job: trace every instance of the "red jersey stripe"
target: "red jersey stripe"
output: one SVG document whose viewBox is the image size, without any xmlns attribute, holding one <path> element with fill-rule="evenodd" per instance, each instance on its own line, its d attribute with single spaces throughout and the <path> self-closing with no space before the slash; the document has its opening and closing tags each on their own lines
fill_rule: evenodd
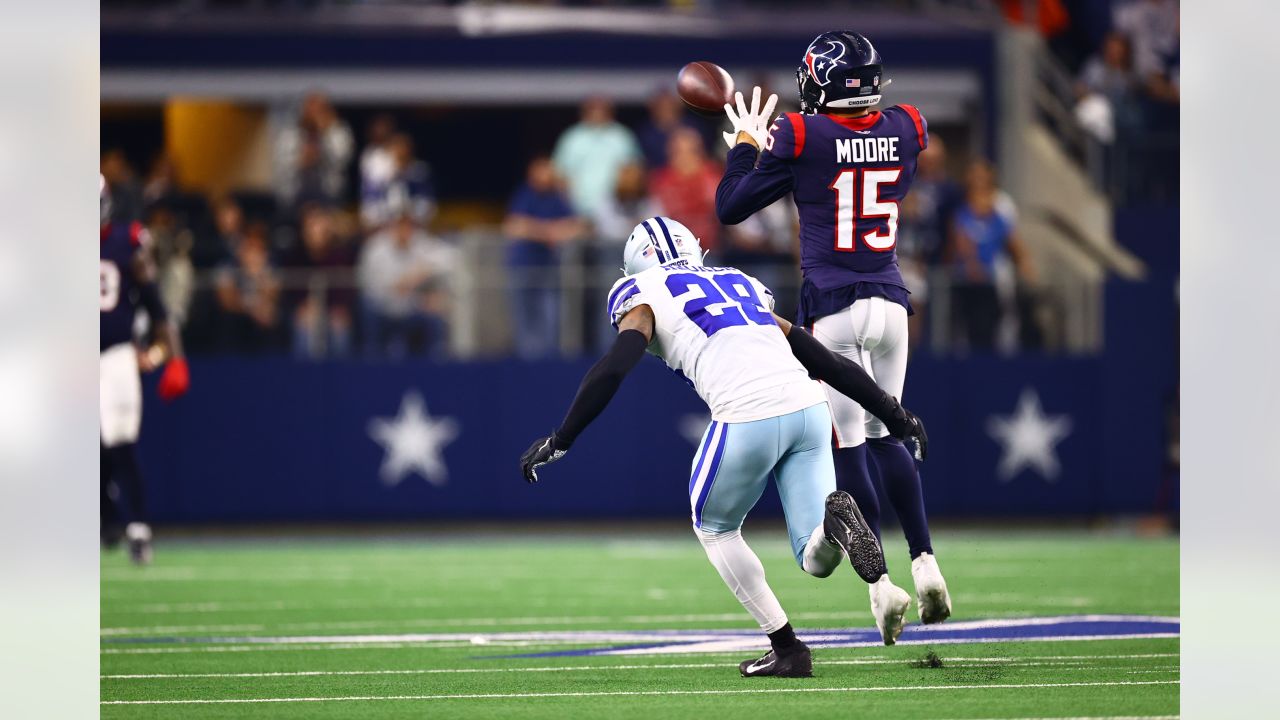
<svg viewBox="0 0 1280 720">
<path fill-rule="evenodd" d="M 802 153 L 805 141 L 805 126 L 803 116 L 798 113 L 786 113 L 785 116 L 791 124 L 793 128 L 794 138 L 794 157 L 798 158 Z"/>
<path fill-rule="evenodd" d="M 927 137 L 924 130 L 923 120 L 917 108 L 911 105 L 905 104 L 899 105 L 911 118 L 915 126 L 917 134 L 919 148 L 923 150 L 927 148 Z"/>
</svg>

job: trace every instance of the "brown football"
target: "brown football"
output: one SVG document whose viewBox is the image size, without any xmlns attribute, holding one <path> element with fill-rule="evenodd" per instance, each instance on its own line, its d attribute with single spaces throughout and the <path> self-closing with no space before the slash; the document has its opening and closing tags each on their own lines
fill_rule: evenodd
<svg viewBox="0 0 1280 720">
<path fill-rule="evenodd" d="M 724 104 L 732 102 L 735 86 L 732 77 L 721 67 L 709 61 L 695 61 L 684 66 L 679 72 L 677 78 L 677 91 L 681 99 L 693 110 L 704 115 L 722 115 Z"/>
</svg>

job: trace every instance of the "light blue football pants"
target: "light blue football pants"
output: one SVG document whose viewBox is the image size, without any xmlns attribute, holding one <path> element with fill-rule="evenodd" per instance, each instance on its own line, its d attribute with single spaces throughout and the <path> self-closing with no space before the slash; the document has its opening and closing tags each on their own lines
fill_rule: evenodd
<svg viewBox="0 0 1280 720">
<path fill-rule="evenodd" d="M 769 479 L 774 477 L 782 503 L 791 543 L 796 560 L 803 567 L 802 557 L 811 533 L 824 519 L 826 496 L 837 489 L 831 447 L 831 416 L 826 402 L 781 416 L 745 423 L 710 422 L 693 462 L 689 490 L 694 527 L 704 532 L 723 533 L 738 530 L 749 512 L 761 497 Z"/>
</svg>

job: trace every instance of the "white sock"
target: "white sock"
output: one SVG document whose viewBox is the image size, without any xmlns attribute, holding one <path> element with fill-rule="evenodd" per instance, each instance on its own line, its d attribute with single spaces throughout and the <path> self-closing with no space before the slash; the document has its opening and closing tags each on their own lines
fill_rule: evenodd
<svg viewBox="0 0 1280 720">
<path fill-rule="evenodd" d="M 805 572 L 816 577 L 824 578 L 830 576 L 843 561 L 845 556 L 842 548 L 827 539 L 823 523 L 819 523 L 810 536 L 802 556 L 802 566 Z"/>
<path fill-rule="evenodd" d="M 129 523 L 126 527 L 126 538 L 132 541 L 151 541 L 151 528 L 147 524 L 135 521 Z"/>
<path fill-rule="evenodd" d="M 735 596 L 766 633 L 773 632 L 787 623 L 787 617 L 775 595 L 766 582 L 764 569 L 758 558 L 741 537 L 741 529 L 723 533 L 715 533 L 698 529 L 696 533 L 711 562 Z"/>
</svg>

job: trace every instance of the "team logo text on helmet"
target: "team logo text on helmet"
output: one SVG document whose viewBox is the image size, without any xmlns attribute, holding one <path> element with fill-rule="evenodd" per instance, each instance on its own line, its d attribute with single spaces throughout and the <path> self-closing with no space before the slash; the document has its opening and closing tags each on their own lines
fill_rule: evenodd
<svg viewBox="0 0 1280 720">
<path fill-rule="evenodd" d="M 817 39 L 809 47 L 805 56 L 805 64 L 807 65 L 809 74 L 819 86 L 826 86 L 830 81 L 830 73 L 839 65 L 846 52 L 844 44 L 838 41 L 825 39 Z M 820 52 L 816 51 L 821 45 L 826 45 Z"/>
</svg>

